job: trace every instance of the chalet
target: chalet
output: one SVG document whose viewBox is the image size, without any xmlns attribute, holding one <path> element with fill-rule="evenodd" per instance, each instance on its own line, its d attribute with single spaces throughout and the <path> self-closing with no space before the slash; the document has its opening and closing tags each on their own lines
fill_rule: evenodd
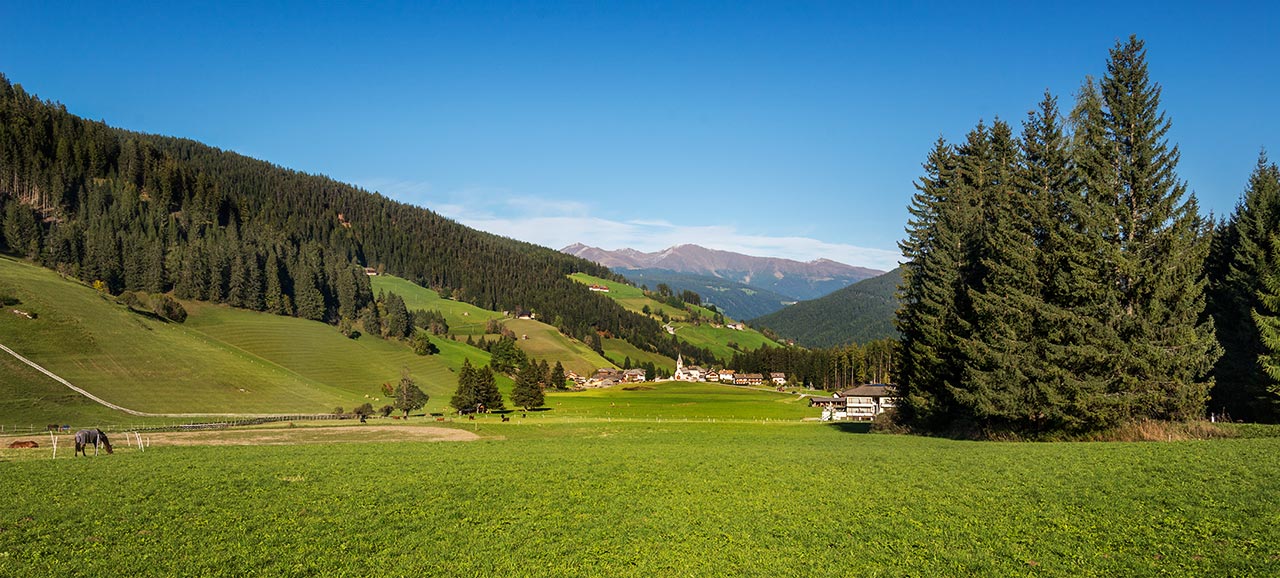
<svg viewBox="0 0 1280 578">
<path fill-rule="evenodd" d="M 585 385 L 595 387 L 606 387 L 620 383 L 625 381 L 625 374 L 620 370 L 609 368 L 600 368 L 586 381 Z"/>
<path fill-rule="evenodd" d="M 716 382 L 720 381 L 719 370 L 712 369 L 705 374 L 704 379 L 711 382 Z"/>
<path fill-rule="evenodd" d="M 377 269 L 372 267 L 364 267 L 364 271 L 367 276 L 377 276 L 378 274 Z"/>
<path fill-rule="evenodd" d="M 810 405 L 823 408 L 822 421 L 850 419 L 848 420 L 870 421 L 885 411 L 896 406 L 896 393 L 891 385 L 879 384 L 869 384 L 843 390 L 830 397 L 810 397 Z"/>
<path fill-rule="evenodd" d="M 719 380 L 723 383 L 735 383 L 735 370 L 726 370 L 719 371 Z"/>
<path fill-rule="evenodd" d="M 773 372 L 769 374 L 770 381 L 777 385 L 785 385 L 787 380 L 786 379 L 786 374 L 781 372 Z"/>
<path fill-rule="evenodd" d="M 606 286 L 598 284 L 592 284 L 588 286 L 590 291 L 601 292 L 607 293 L 611 290 Z"/>
<path fill-rule="evenodd" d="M 623 372 L 624 380 L 629 383 L 645 382 L 647 377 L 647 372 L 643 369 L 630 369 Z"/>
<path fill-rule="evenodd" d="M 740 373 L 734 375 L 734 379 L 733 383 L 736 385 L 758 385 L 762 384 L 764 380 L 764 375 L 757 373 Z"/>
<path fill-rule="evenodd" d="M 730 323 L 725 326 L 731 329 L 741 331 L 745 329 L 744 323 L 739 322 L 734 323 Z"/>
</svg>

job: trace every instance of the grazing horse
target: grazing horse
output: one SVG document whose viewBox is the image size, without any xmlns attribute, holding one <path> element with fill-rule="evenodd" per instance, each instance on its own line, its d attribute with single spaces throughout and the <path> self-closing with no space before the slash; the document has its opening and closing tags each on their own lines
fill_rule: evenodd
<svg viewBox="0 0 1280 578">
<path fill-rule="evenodd" d="M 92 444 L 95 449 L 96 456 L 99 444 L 105 447 L 107 454 L 113 453 L 112 447 L 106 435 L 99 429 L 93 429 L 91 430 L 82 430 L 76 433 L 75 438 L 75 455 L 82 454 L 87 456 L 86 446 Z"/>
</svg>

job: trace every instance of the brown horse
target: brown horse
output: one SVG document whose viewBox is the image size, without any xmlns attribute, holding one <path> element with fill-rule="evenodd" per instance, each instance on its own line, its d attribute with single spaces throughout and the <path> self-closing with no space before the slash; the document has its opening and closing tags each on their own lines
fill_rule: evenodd
<svg viewBox="0 0 1280 578">
<path fill-rule="evenodd" d="M 12 449 L 25 448 L 37 448 L 38 444 L 34 441 L 16 441 L 11 443 L 8 447 Z"/>
<path fill-rule="evenodd" d="M 107 453 L 112 455 L 113 449 L 106 435 L 99 429 L 92 430 L 82 430 L 76 433 L 75 438 L 75 452 L 72 456 L 82 454 L 87 456 L 87 446 L 91 444 L 95 449 L 96 456 L 99 444 L 105 447 Z"/>
</svg>

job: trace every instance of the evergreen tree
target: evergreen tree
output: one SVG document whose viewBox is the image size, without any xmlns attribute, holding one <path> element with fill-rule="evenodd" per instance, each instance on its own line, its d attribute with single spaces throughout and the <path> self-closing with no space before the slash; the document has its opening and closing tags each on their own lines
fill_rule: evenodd
<svg viewBox="0 0 1280 578">
<path fill-rule="evenodd" d="M 551 371 L 548 381 L 550 386 L 556 389 L 566 389 L 566 374 L 561 362 L 557 361 Z"/>
<path fill-rule="evenodd" d="M 537 363 L 530 361 L 525 364 L 519 372 L 512 390 L 512 400 L 514 404 L 527 410 L 537 407 L 541 407 L 544 403 L 544 396 L 542 388 L 539 383 L 540 369 Z"/>
<path fill-rule="evenodd" d="M 1177 180 L 1178 149 L 1164 139 L 1171 125 L 1159 108 L 1160 87 L 1148 79 L 1143 42 L 1134 37 L 1112 49 L 1101 88 L 1102 114 L 1086 119 L 1097 124 L 1083 129 L 1104 135 L 1102 142 L 1088 142 L 1077 161 L 1084 173 L 1091 202 L 1097 202 L 1111 226 L 1102 232 L 1108 246 L 1103 250 L 1111 263 L 1101 278 L 1111 288 L 1118 313 L 1112 322 L 1119 337 L 1118 348 L 1111 357 L 1110 369 L 1116 377 L 1110 387 L 1122 405 L 1122 416 L 1184 419 L 1201 415 L 1212 380 L 1205 377 L 1220 351 L 1215 341 L 1212 320 L 1203 320 L 1205 279 L 1202 266 L 1208 250 L 1207 228 L 1198 214 L 1195 196 L 1186 197 L 1185 184 Z"/>
<path fill-rule="evenodd" d="M 929 429 L 944 427 L 954 413 L 954 401 L 949 387 L 959 383 L 959 357 L 955 330 L 958 325 L 955 298 L 963 258 L 964 236 L 957 228 L 949 207 L 958 201 L 953 194 L 957 161 L 955 150 L 942 139 L 938 139 L 924 164 L 925 174 L 916 184 L 917 189 L 909 208 L 908 237 L 899 244 L 906 259 L 902 267 L 903 279 L 898 297 L 901 303 L 896 321 L 902 339 L 900 379 L 898 385 L 900 400 L 899 410 L 905 422 Z M 734 359 L 739 370 L 744 367 Z"/>
<path fill-rule="evenodd" d="M 1270 404 L 1265 408 L 1272 411 L 1269 417 L 1274 416 L 1280 404 L 1280 232 L 1270 235 L 1271 253 L 1267 268 L 1262 277 L 1262 285 L 1258 292 L 1259 306 L 1252 311 L 1253 318 L 1258 327 L 1263 350 L 1259 357 L 1259 364 L 1271 380 L 1266 387 L 1268 396 L 1264 398 Z"/>
<path fill-rule="evenodd" d="M 458 373 L 457 387 L 450 401 L 450 406 L 461 412 L 475 410 L 478 403 L 477 398 L 477 372 L 470 363 L 469 359 L 464 358 L 464 362 Z"/>
<path fill-rule="evenodd" d="M 4 208 L 3 229 L 5 243 L 13 253 L 32 258 L 39 254 L 39 241 L 40 233 L 36 215 L 29 207 L 18 201 L 14 200 L 7 203 Z"/>
<path fill-rule="evenodd" d="M 484 405 L 487 411 L 503 410 L 505 408 L 503 398 L 497 386 L 494 371 L 487 365 L 473 372 L 475 387 L 475 396 L 476 402 Z"/>
<path fill-rule="evenodd" d="M 1262 303 L 1267 290 L 1264 279 L 1276 257 L 1271 237 L 1280 229 L 1280 170 L 1262 153 L 1259 157 L 1243 197 L 1228 221 L 1216 231 L 1213 248 L 1207 265 L 1210 282 L 1208 309 L 1214 318 L 1218 339 L 1224 351 L 1214 368 L 1215 387 L 1212 391 L 1212 411 L 1226 411 L 1231 417 L 1257 421 L 1275 421 L 1278 417 L 1274 394 L 1268 391 L 1276 385 L 1276 380 L 1267 374 L 1259 360 L 1267 351 L 1260 330 L 1274 308 Z"/>
</svg>

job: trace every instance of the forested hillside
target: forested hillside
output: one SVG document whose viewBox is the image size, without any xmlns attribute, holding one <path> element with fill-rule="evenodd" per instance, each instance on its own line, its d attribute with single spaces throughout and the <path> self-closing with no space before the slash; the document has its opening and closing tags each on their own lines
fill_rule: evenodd
<svg viewBox="0 0 1280 578">
<path fill-rule="evenodd" d="M 877 277 L 861 281 L 817 299 L 800 302 L 751 321 L 753 326 L 767 328 L 782 337 L 790 338 L 807 347 L 828 347 L 897 337 L 894 318 L 898 303 L 896 292 L 901 281 L 901 269 L 898 268 Z"/>
<path fill-rule="evenodd" d="M 322 176 L 309 175 L 183 139 L 134 133 L 77 117 L 56 103 L 40 100 L 0 75 L 0 241 L 0 249 L 27 257 L 114 294 L 124 291 L 173 292 L 177 297 L 228 303 L 234 306 L 335 323 L 358 319 L 374 300 L 363 266 L 385 270 L 452 297 L 494 311 L 532 310 L 570 336 L 586 341 L 593 334 L 624 338 L 642 349 L 701 360 L 699 351 L 667 338 L 657 322 L 629 312 L 565 277 L 577 271 L 616 279 L 604 267 L 545 248 L 470 229 L 422 208 L 407 205 Z"/>
</svg>

